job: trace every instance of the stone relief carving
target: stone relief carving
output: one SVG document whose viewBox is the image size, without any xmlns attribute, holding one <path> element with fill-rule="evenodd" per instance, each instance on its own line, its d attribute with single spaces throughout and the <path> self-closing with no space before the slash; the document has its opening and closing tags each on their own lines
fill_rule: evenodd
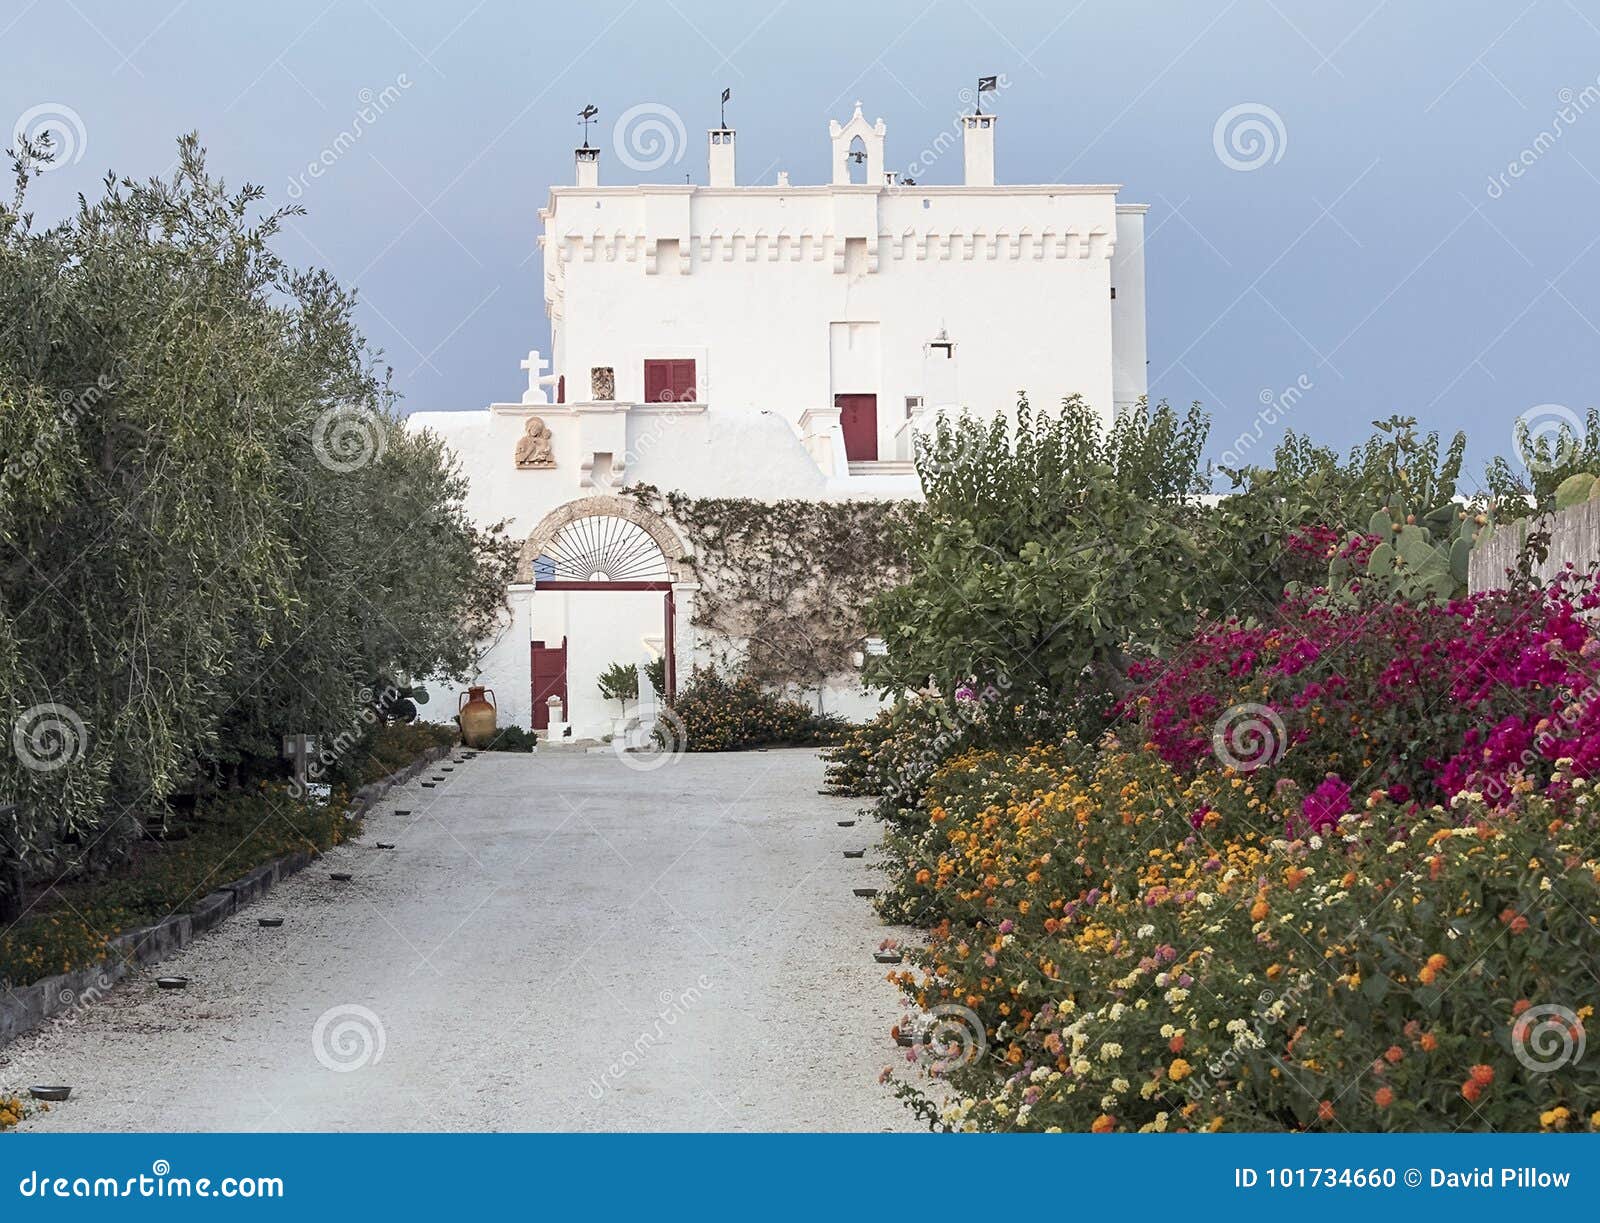
<svg viewBox="0 0 1600 1223">
<path fill-rule="evenodd" d="M 591 372 L 591 397 L 593 401 L 613 401 L 615 397 L 615 373 L 613 367 L 592 367 Z"/>
<path fill-rule="evenodd" d="M 515 452 L 515 461 L 517 469 L 550 469 L 556 467 L 553 452 L 553 441 L 550 429 L 540 416 L 530 416 L 526 423 L 523 436 L 518 440 Z"/>
</svg>

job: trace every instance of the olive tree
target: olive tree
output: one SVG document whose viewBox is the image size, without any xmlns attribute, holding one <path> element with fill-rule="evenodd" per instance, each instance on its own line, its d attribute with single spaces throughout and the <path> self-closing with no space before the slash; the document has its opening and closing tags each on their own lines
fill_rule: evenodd
<svg viewBox="0 0 1600 1223">
<path fill-rule="evenodd" d="M 15 800 L 21 812 L 0 826 L 6 856 L 35 868 L 113 855 L 149 818 L 164 818 L 171 794 L 274 769 L 280 735 L 346 728 L 385 677 L 467 676 L 476 646 L 499 614 L 515 551 L 496 531 L 475 528 L 464 511 L 465 478 L 438 439 L 404 428 L 385 378 L 353 319 L 354 299 L 324 271 L 291 268 L 273 248 L 290 210 L 264 211 L 259 187 L 231 189 L 208 174 L 197 138 L 188 136 L 169 179 L 105 178 L 101 194 L 53 225 L 40 225 L 26 208 L 30 182 L 49 149 L 26 143 L 15 153 L 16 193 L 0 210 L 0 732 L 0 805 Z"/>
</svg>

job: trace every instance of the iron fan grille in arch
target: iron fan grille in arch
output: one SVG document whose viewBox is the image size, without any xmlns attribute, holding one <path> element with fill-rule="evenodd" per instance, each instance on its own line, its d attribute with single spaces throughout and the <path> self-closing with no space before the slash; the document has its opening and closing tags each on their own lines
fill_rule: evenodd
<svg viewBox="0 0 1600 1223">
<path fill-rule="evenodd" d="M 670 576 L 666 559 L 659 545 L 642 527 L 623 518 L 609 515 L 596 515 L 578 519 L 562 527 L 548 544 L 535 564 L 535 580 L 549 581 L 604 582 L 666 581 Z"/>
</svg>

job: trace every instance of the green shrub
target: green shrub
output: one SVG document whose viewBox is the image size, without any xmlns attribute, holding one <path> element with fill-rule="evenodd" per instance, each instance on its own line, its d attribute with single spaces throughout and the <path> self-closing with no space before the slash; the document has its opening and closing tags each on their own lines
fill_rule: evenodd
<svg viewBox="0 0 1600 1223">
<path fill-rule="evenodd" d="M 311 779 L 352 790 L 395 773 L 433 748 L 454 745 L 459 739 L 459 729 L 455 724 L 413 723 L 374 726 L 358 743 L 337 757 L 333 764 L 322 770 L 320 776 L 313 774 Z"/>
<path fill-rule="evenodd" d="M 667 747 L 697 752 L 734 751 L 763 746 L 811 746 L 835 742 L 844 732 L 846 723 L 835 715 L 819 715 L 803 704 L 768 693 L 754 679 L 726 677 L 712 669 L 696 667 L 671 704 L 672 717 L 658 722 L 656 734 Z"/>
<path fill-rule="evenodd" d="M 915 818 L 926 784 L 944 761 L 978 748 L 1023 747 L 1030 743 L 1061 742 L 1089 727 L 1091 734 L 1103 721 L 1107 702 L 1080 691 L 1077 701 L 1039 690 L 1007 691 L 960 686 L 951 698 L 917 694 L 902 698 L 866 723 L 850 727 L 837 744 L 824 753 L 829 765 L 824 781 L 831 792 L 842 795 L 878 797 L 877 812 L 883 818 Z"/>
<path fill-rule="evenodd" d="M 537 745 L 537 737 L 535 733 L 513 725 L 498 730 L 494 738 L 485 746 L 484 750 L 506 752 L 532 752 Z"/>
<path fill-rule="evenodd" d="M 666 687 L 666 660 L 664 655 L 655 658 L 645 666 L 646 675 L 654 692 L 660 698 L 664 698 Z"/>
</svg>

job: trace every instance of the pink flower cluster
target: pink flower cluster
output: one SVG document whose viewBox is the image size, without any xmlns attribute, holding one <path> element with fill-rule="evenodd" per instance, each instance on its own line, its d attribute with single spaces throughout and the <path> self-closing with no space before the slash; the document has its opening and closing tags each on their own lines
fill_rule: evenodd
<svg viewBox="0 0 1600 1223">
<path fill-rule="evenodd" d="M 1132 672 L 1141 689 L 1121 706 L 1170 765 L 1185 771 L 1226 764 L 1237 769 L 1266 768 L 1308 790 L 1303 815 L 1310 827 L 1330 824 L 1348 807 L 1350 790 L 1384 787 L 1392 798 L 1437 801 L 1462 791 L 1482 791 L 1495 805 L 1512 805 L 1520 789 L 1547 782 L 1557 759 L 1572 758 L 1572 776 L 1600 775 L 1600 645 L 1588 619 L 1600 601 L 1589 580 L 1569 573 L 1545 590 L 1494 591 L 1446 603 L 1383 602 L 1369 596 L 1344 606 L 1287 598 L 1271 624 L 1207 623 L 1171 657 L 1142 664 Z M 1259 758 L 1243 760 L 1219 749 L 1219 737 L 1248 710 Z"/>
</svg>

